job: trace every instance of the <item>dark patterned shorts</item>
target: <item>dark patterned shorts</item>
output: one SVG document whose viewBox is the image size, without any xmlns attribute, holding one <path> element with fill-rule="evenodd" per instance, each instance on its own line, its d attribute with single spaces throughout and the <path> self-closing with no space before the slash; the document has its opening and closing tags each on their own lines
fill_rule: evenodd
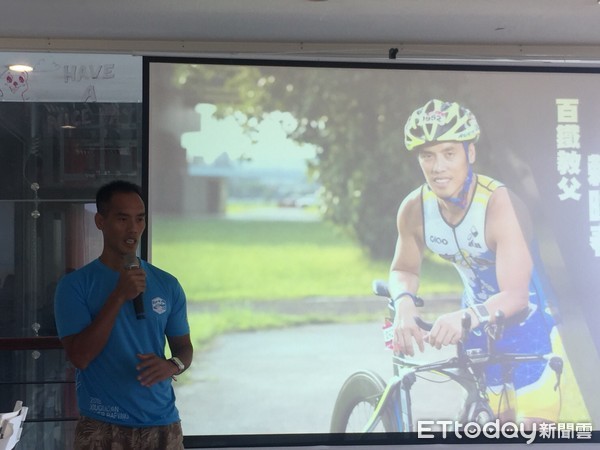
<svg viewBox="0 0 600 450">
<path fill-rule="evenodd" d="M 180 421 L 169 425 L 137 428 L 121 426 L 81 416 L 76 426 L 74 446 L 74 450 L 183 450 L 183 436 Z"/>
</svg>

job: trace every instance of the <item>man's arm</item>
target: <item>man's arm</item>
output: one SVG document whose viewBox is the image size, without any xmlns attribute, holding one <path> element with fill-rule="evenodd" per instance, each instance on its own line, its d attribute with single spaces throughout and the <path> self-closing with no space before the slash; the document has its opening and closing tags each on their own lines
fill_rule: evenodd
<svg viewBox="0 0 600 450">
<path fill-rule="evenodd" d="M 160 357 L 153 353 L 147 354 L 137 354 L 141 361 L 136 368 L 139 372 L 138 379 L 142 385 L 148 387 L 165 380 L 180 373 L 179 368 L 172 362 L 166 359 Z M 167 338 L 172 356 L 179 358 L 184 365 L 186 370 L 191 365 L 193 357 L 193 348 L 189 334 L 181 336 L 167 336 Z"/>
<path fill-rule="evenodd" d="M 496 274 L 499 287 L 499 293 L 489 298 L 485 303 L 492 319 L 497 310 L 501 310 L 504 314 L 508 318 L 523 311 L 527 308 L 529 299 L 529 285 L 533 268 L 533 260 L 529 249 L 530 229 L 529 216 L 520 199 L 506 189 L 497 189 L 491 199 L 488 212 L 488 230 L 486 237 L 488 245 L 496 254 Z"/>
<path fill-rule="evenodd" d="M 410 296 L 401 294 L 406 292 L 415 295 L 419 286 L 420 272 L 423 255 L 424 244 L 422 240 L 423 229 L 422 210 L 420 191 L 416 190 L 403 201 L 398 211 L 397 218 L 397 225 L 398 235 L 393 259 L 391 265 L 389 279 L 389 287 L 391 298 L 395 300 L 394 334 L 393 345 L 394 352 L 414 355 L 413 340 L 417 343 L 420 352 L 424 350 L 422 330 L 415 324 L 414 317 L 419 314 Z"/>
<path fill-rule="evenodd" d="M 135 298 L 139 293 L 145 291 L 145 272 L 141 269 L 129 269 L 121 272 L 117 285 L 106 301 L 99 313 L 90 324 L 79 333 L 63 337 L 61 341 L 68 358 L 77 369 L 85 369 L 89 364 L 104 348 L 110 336 L 116 319 L 122 306 L 131 299 Z"/>
<path fill-rule="evenodd" d="M 189 334 L 181 336 L 177 336 L 167 337 L 169 346 L 172 356 L 179 358 L 185 366 L 185 370 L 190 367 L 193 359 L 193 348 Z"/>
</svg>

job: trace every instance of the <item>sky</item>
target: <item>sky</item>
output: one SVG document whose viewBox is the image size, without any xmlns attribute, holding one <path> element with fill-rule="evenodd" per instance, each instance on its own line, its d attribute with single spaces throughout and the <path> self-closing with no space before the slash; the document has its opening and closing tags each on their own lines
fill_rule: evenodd
<svg viewBox="0 0 600 450">
<path fill-rule="evenodd" d="M 257 169 L 305 170 L 307 160 L 315 159 L 317 150 L 314 145 L 296 142 L 288 137 L 299 125 L 298 120 L 289 112 L 274 111 L 265 115 L 260 121 L 254 118 L 249 119 L 243 114 L 238 112 L 223 118 L 214 117 L 215 106 L 200 103 L 195 109 L 199 116 L 199 126 L 197 131 L 183 133 L 181 139 L 181 146 L 186 149 L 188 163 L 198 163 L 202 161 L 207 165 L 212 165 L 225 154 L 233 161 L 243 161 L 243 167 Z"/>
</svg>

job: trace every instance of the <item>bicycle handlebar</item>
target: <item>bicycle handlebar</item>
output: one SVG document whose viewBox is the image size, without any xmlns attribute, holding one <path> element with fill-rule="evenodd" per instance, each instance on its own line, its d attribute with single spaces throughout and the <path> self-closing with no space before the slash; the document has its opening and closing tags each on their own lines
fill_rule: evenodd
<svg viewBox="0 0 600 450">
<path fill-rule="evenodd" d="M 505 318 L 503 311 L 498 310 L 495 314 L 495 320 L 492 327 L 489 323 L 484 326 L 487 335 L 493 340 L 497 340 L 502 336 L 504 328 Z M 464 312 L 461 322 L 462 333 L 460 338 L 463 343 L 471 330 L 472 319 L 470 313 Z M 426 321 L 419 316 L 414 316 L 415 323 L 424 331 L 430 331 L 433 327 L 433 322 Z"/>
<path fill-rule="evenodd" d="M 431 331 L 432 328 L 434 323 L 426 321 L 419 316 L 414 316 L 414 319 L 416 323 L 419 327 L 420 328 L 425 331 Z"/>
<path fill-rule="evenodd" d="M 493 323 L 488 323 L 484 324 L 484 329 L 488 337 L 488 352 L 494 354 L 494 341 L 500 339 L 506 326 L 515 323 L 519 323 L 529 312 L 526 307 L 523 311 L 506 320 L 504 313 L 499 310 L 495 313 Z M 383 280 L 375 279 L 372 284 L 372 288 L 375 295 L 387 298 L 390 302 L 390 308 L 394 308 L 387 282 Z M 465 342 L 471 330 L 472 323 L 470 313 L 464 312 L 461 323 L 462 331 L 461 341 L 459 344 L 458 354 L 462 354 L 462 343 Z M 549 360 L 549 365 L 559 378 L 563 368 L 563 362 L 562 358 L 553 356 Z M 414 320 L 419 327 L 425 331 L 430 331 L 433 327 L 433 322 L 426 321 L 419 316 L 414 316 Z"/>
<path fill-rule="evenodd" d="M 433 326 L 433 322 L 426 321 L 419 316 L 414 316 L 414 320 L 419 327 L 420 328 L 425 331 L 431 331 Z M 471 324 L 471 317 L 469 313 L 465 313 L 462 318 L 461 324 L 463 331 L 470 332 Z"/>
<path fill-rule="evenodd" d="M 471 315 L 465 312 L 463 315 L 461 322 L 462 333 L 461 334 L 461 342 L 465 342 L 471 329 Z M 415 323 L 424 331 L 430 331 L 433 327 L 433 322 L 426 321 L 419 316 L 414 316 Z"/>
</svg>

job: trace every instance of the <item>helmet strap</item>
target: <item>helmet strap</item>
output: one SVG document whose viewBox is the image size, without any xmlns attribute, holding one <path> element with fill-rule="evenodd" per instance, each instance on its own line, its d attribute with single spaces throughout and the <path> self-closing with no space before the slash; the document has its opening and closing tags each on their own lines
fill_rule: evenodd
<svg viewBox="0 0 600 450">
<path fill-rule="evenodd" d="M 473 177 L 473 173 L 471 164 L 469 160 L 469 156 L 468 152 L 469 146 L 469 142 L 463 142 L 463 147 L 465 151 L 466 156 L 468 165 L 468 172 L 465 181 L 461 190 L 457 196 L 448 198 L 447 200 L 463 209 L 467 207 L 468 194 L 472 183 Z"/>
</svg>

